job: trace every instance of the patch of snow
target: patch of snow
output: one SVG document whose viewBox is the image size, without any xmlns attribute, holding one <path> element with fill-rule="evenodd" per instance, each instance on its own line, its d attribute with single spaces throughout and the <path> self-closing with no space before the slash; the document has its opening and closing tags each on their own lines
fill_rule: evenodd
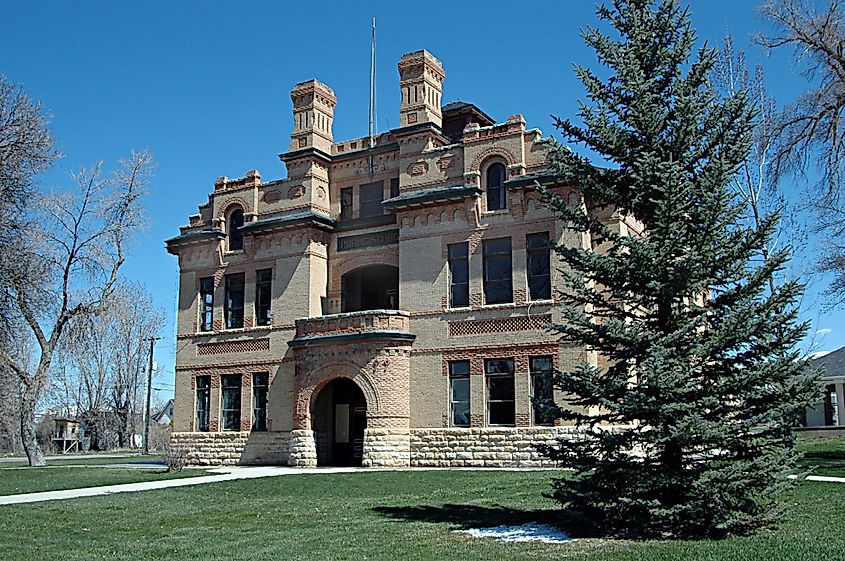
<svg viewBox="0 0 845 561">
<path fill-rule="evenodd" d="M 478 528 L 466 530 L 456 530 L 457 533 L 464 533 L 476 538 L 493 538 L 501 542 L 511 543 L 537 541 L 550 544 L 561 544 L 573 541 L 574 540 L 557 528 L 542 524 L 525 524 L 517 526 L 507 525 L 485 528 Z"/>
</svg>

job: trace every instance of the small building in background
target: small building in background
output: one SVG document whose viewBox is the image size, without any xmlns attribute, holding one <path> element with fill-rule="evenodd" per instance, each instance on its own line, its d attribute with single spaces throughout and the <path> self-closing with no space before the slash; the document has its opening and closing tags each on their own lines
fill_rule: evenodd
<svg viewBox="0 0 845 561">
<path fill-rule="evenodd" d="M 80 441 L 80 424 L 79 420 L 69 417 L 58 417 L 54 419 L 54 428 L 52 438 L 52 443 L 53 449 L 56 453 L 81 452 Z"/>
<path fill-rule="evenodd" d="M 152 421 L 160 425 L 169 425 L 173 419 L 174 409 L 174 399 L 170 399 L 161 407 L 152 413 L 151 418 Z"/>
<path fill-rule="evenodd" d="M 824 387 L 823 399 L 814 407 L 807 410 L 804 425 L 809 428 L 818 427 L 845 427 L 845 347 L 812 360 L 812 364 L 820 369 L 820 382 Z"/>
</svg>

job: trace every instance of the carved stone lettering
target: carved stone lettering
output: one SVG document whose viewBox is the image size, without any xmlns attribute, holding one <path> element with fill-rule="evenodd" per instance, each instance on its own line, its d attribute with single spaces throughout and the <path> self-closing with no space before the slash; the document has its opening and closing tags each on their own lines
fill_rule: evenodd
<svg viewBox="0 0 845 561">
<path fill-rule="evenodd" d="M 399 236 L 399 229 L 363 234 L 344 237 L 337 239 L 337 251 L 344 251 L 397 244 Z"/>
</svg>

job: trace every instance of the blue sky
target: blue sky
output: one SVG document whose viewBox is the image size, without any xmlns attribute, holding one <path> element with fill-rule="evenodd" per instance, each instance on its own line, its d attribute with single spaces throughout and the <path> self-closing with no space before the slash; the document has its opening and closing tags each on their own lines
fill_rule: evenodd
<svg viewBox="0 0 845 561">
<path fill-rule="evenodd" d="M 0 0 L 0 71 L 43 103 L 53 115 L 51 127 L 65 156 L 40 182 L 45 189 L 68 185 L 68 173 L 99 160 L 112 163 L 133 149 L 151 149 L 158 165 L 147 203 L 150 227 L 140 235 L 125 266 L 125 276 L 145 284 L 169 319 L 156 353 L 160 396 L 166 397 L 172 386 L 177 273 L 176 258 L 165 252 L 163 240 L 174 235 L 205 200 L 217 176 L 238 177 L 257 167 L 265 180 L 283 177 L 284 169 L 276 154 L 287 150 L 292 123 L 289 93 L 295 83 L 315 77 L 333 87 L 339 100 L 333 125 L 336 140 L 366 135 L 367 121 L 370 20 L 378 18 L 378 129 L 383 131 L 398 125 L 399 88 L 396 64 L 401 54 L 425 47 L 441 59 L 446 70 L 443 103 L 458 99 L 473 102 L 499 121 L 521 112 L 531 126 L 553 135 L 550 114 L 573 117 L 584 92 L 573 73 L 572 62 L 595 67 L 594 54 L 583 45 L 578 29 L 596 23 L 593 1 L 515 3 L 499 1 L 475 2 L 249 2 L 14 2 Z M 756 1 L 696 0 L 690 5 L 700 40 L 718 45 L 726 33 L 734 35 L 738 48 L 747 49 L 751 63 L 763 62 L 769 90 L 781 103 L 794 99 L 803 84 L 785 51 L 766 56 L 749 39 L 767 28 L 755 12 Z M 823 310 L 825 278 L 812 279 L 802 314 L 818 334 L 812 350 L 831 350 L 845 345 L 845 310 Z M 813 243 L 799 249 L 803 252 L 818 253 Z"/>
</svg>

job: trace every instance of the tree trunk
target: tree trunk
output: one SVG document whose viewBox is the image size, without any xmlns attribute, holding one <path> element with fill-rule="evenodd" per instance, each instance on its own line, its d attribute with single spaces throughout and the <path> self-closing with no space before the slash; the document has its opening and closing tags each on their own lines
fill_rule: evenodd
<svg viewBox="0 0 845 561">
<path fill-rule="evenodd" d="M 36 401 L 33 389 L 28 387 L 24 393 L 21 405 L 21 438 L 28 460 L 30 466 L 35 467 L 45 466 L 46 464 L 43 453 L 36 437 L 35 405 Z"/>
</svg>

